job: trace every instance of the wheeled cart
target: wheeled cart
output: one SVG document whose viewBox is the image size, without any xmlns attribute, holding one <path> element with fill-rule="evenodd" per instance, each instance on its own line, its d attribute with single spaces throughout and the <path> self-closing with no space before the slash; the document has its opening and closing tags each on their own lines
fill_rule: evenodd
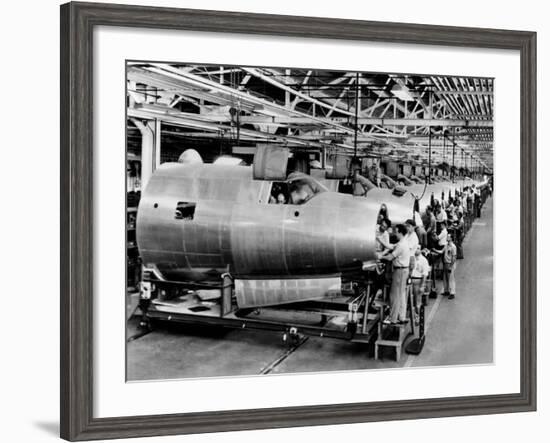
<svg viewBox="0 0 550 443">
<path fill-rule="evenodd" d="M 380 320 L 380 312 L 373 307 L 374 295 L 371 290 L 372 282 L 369 278 L 369 273 L 364 273 L 356 279 L 342 281 L 342 292 L 337 296 L 270 306 L 239 308 L 235 295 L 235 283 L 231 275 L 226 273 L 211 281 L 190 282 L 170 281 L 157 278 L 154 272 L 144 269 L 141 287 L 140 307 L 142 314 L 141 327 L 150 328 L 157 322 L 178 322 L 186 324 L 256 330 L 280 331 L 284 341 L 292 344 L 302 335 L 342 339 L 360 343 L 373 344 L 378 332 L 377 326 Z"/>
</svg>

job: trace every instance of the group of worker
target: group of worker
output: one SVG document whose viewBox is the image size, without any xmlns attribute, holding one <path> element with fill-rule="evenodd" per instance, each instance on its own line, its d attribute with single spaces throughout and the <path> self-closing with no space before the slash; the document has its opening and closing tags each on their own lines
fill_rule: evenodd
<svg viewBox="0 0 550 443">
<path fill-rule="evenodd" d="M 386 205 L 381 205 L 376 234 L 376 250 L 379 263 L 384 271 L 378 271 L 385 279 L 391 275 L 391 281 L 389 298 L 390 304 L 389 315 L 383 320 L 385 324 L 407 324 L 407 292 L 409 284 L 413 295 L 412 302 L 415 320 L 417 322 L 422 296 L 427 290 L 426 285 L 431 273 L 432 288 L 435 288 L 435 274 L 431 271 L 440 266 L 442 272 L 443 288 L 442 294 L 452 300 L 456 295 L 455 273 L 457 260 L 463 258 L 462 242 L 473 218 L 481 216 L 482 197 L 479 189 L 473 185 L 460 192 L 456 192 L 454 196 L 449 195 L 448 200 L 443 195 L 440 201 L 434 198 L 421 216 L 418 224 L 412 219 L 393 227 L 387 213 Z M 394 240 L 390 243 L 390 230 Z"/>
</svg>

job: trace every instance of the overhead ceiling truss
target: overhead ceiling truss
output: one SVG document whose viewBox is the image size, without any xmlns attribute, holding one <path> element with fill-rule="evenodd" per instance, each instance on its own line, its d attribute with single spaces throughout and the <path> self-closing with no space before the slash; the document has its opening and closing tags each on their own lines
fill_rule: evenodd
<svg viewBox="0 0 550 443">
<path fill-rule="evenodd" d="M 322 71 L 315 70 L 248 67 L 196 66 L 156 63 L 132 63 L 128 69 L 129 118 L 159 119 L 167 124 L 181 127 L 181 136 L 207 137 L 233 132 L 237 111 L 240 139 L 251 143 L 258 142 L 290 143 L 314 148 L 327 147 L 349 150 L 356 149 L 359 154 L 377 153 L 395 158 L 410 157 L 421 160 L 426 159 L 428 145 L 432 146 L 434 161 L 446 161 L 454 143 L 457 166 L 475 164 L 492 171 L 493 163 L 493 79 L 446 76 L 428 76 Z"/>
</svg>

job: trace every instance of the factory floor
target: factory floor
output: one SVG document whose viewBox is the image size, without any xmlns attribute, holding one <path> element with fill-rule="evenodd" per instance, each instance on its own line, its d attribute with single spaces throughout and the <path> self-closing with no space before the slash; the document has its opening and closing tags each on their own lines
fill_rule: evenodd
<svg viewBox="0 0 550 443">
<path fill-rule="evenodd" d="M 493 203 L 490 197 L 483 208 L 481 218 L 476 219 L 464 241 L 464 259 L 458 261 L 456 276 L 457 295 L 454 301 L 442 296 L 429 300 L 426 310 L 426 341 L 421 354 L 415 356 L 402 352 L 400 360 L 395 362 L 395 352 L 384 351 L 378 361 L 368 354 L 369 349 L 366 345 L 333 339 L 313 337 L 306 338 L 296 346 L 290 348 L 282 342 L 281 333 L 245 330 L 233 330 L 175 325 L 157 329 L 144 335 L 139 335 L 138 318 L 132 317 L 128 319 L 127 380 L 169 379 L 174 378 L 264 374 L 408 367 L 491 363 L 493 358 Z M 128 312 L 133 311 L 134 298 L 128 298 Z"/>
</svg>

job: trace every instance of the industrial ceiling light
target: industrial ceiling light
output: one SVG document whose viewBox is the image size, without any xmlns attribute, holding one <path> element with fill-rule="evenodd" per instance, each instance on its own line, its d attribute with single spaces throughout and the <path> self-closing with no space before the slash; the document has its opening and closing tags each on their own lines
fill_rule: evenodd
<svg viewBox="0 0 550 443">
<path fill-rule="evenodd" d="M 416 98 L 416 94 L 413 92 L 407 87 L 403 85 L 397 84 L 396 84 L 391 88 L 391 93 L 396 97 L 404 101 L 414 101 Z"/>
</svg>

